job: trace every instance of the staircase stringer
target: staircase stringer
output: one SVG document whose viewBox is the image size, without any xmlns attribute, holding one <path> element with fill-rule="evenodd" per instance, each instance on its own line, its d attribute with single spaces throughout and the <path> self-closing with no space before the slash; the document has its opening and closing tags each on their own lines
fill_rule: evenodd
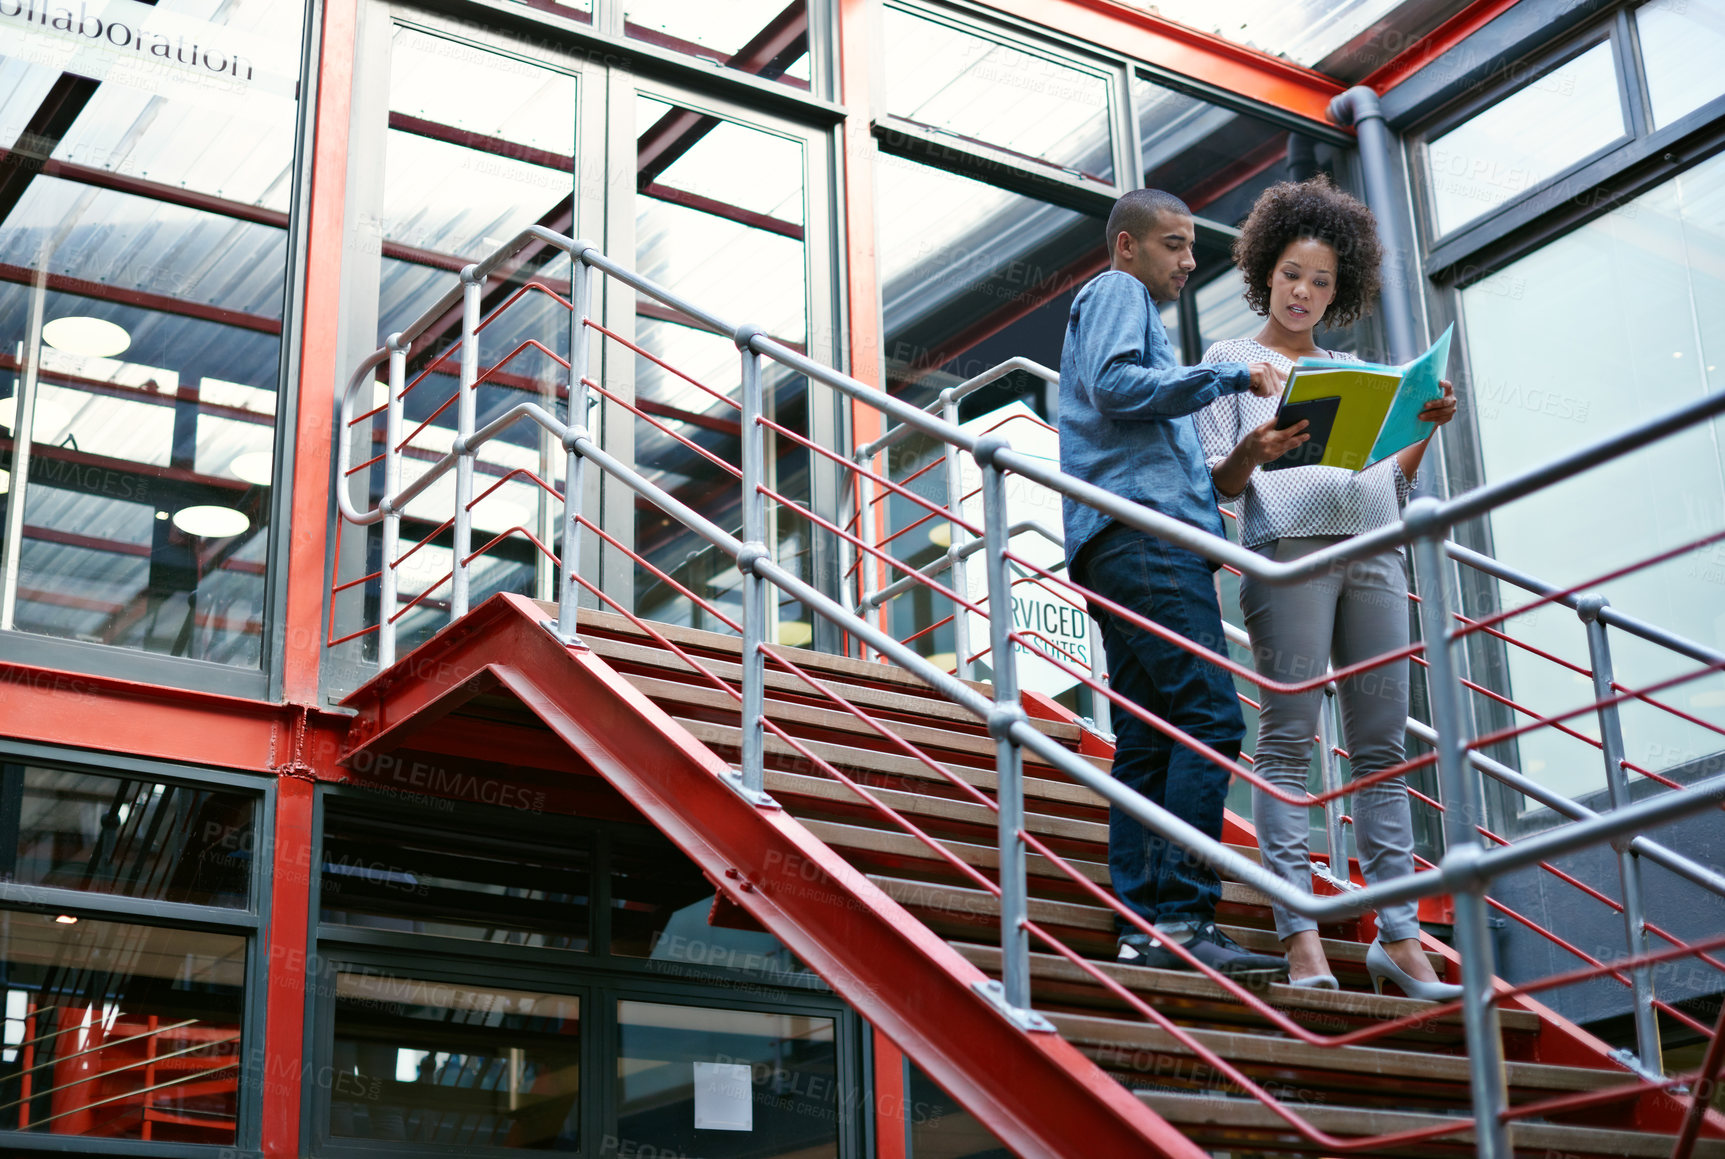
<svg viewBox="0 0 1725 1159">
<path fill-rule="evenodd" d="M 397 702 L 452 709 L 452 693 L 496 683 L 509 691 L 581 760 L 614 787 L 703 870 L 732 902 L 761 924 L 1013 1150 L 1021 1154 L 1081 1157 L 1134 1154 L 1200 1159 L 1204 1152 L 1056 1033 L 1026 1033 L 1011 1024 L 973 988 L 985 976 L 782 809 L 752 806 L 728 786 L 729 766 L 597 656 L 580 646 L 566 647 L 542 624 L 544 613 L 524 597 L 499 594 L 346 699 L 359 710 L 354 736 L 368 743 L 381 732 L 412 733 Z"/>
</svg>

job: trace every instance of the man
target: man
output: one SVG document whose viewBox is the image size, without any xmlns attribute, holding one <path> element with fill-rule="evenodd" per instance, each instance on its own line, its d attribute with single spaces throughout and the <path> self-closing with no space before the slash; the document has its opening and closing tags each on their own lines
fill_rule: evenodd
<svg viewBox="0 0 1725 1159">
<path fill-rule="evenodd" d="M 1106 226 L 1112 267 L 1087 284 L 1073 300 L 1062 358 L 1059 413 L 1061 466 L 1067 473 L 1220 536 L 1223 525 L 1192 415 L 1223 394 L 1247 390 L 1264 397 L 1280 394 L 1283 376 L 1266 362 L 1181 367 L 1164 330 L 1156 303 L 1176 300 L 1194 267 L 1195 226 L 1186 204 L 1161 190 L 1136 190 L 1118 200 Z M 1128 908 L 1156 926 L 1162 938 L 1152 938 L 1120 919 L 1118 960 L 1160 968 L 1184 968 L 1187 964 L 1161 942 L 1179 943 L 1202 962 L 1229 974 L 1285 971 L 1283 958 L 1246 952 L 1213 925 L 1221 885 L 1214 872 L 1116 808 L 1110 815 L 1110 868 L 1114 890 Z M 1089 590 L 1216 652 L 1227 652 L 1209 561 L 1068 499 L 1063 508 L 1069 574 Z M 1240 752 L 1244 726 L 1231 677 L 1219 668 L 1094 605 L 1114 691 L 1233 761 Z M 1116 708 L 1115 778 L 1219 841 L 1229 771 L 1125 711 Z"/>
</svg>

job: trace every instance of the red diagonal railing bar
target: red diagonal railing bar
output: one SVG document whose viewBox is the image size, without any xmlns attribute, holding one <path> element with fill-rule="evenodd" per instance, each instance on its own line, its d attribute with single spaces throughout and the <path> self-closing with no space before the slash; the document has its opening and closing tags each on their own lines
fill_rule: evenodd
<svg viewBox="0 0 1725 1159">
<path fill-rule="evenodd" d="M 1494 702 L 1527 716 L 1538 718 L 1538 712 L 1519 703 L 1510 698 L 1483 686 L 1465 677 L 1458 677 L 1458 682 L 1470 690 L 1481 695 Z M 1553 727 L 1556 731 L 1582 742 L 1597 750 L 1603 750 L 1603 742 L 1564 724 L 1553 722 Z M 1429 663 L 1422 657 L 1413 657 L 1414 662 L 1423 668 L 1429 668 Z"/>
<path fill-rule="evenodd" d="M 952 613 L 900 641 L 907 645 L 924 636 L 953 621 L 956 617 Z"/>
<path fill-rule="evenodd" d="M 927 513 L 912 523 L 886 536 L 880 541 L 879 546 L 883 547 L 911 531 L 938 517 L 935 513 Z"/>
<path fill-rule="evenodd" d="M 330 638 L 326 636 L 326 646 L 332 648 L 379 630 L 380 624 L 372 624 L 349 634 L 336 638 Z"/>
<path fill-rule="evenodd" d="M 1024 632 L 1014 631 L 1009 634 L 1009 639 L 1029 645 L 1028 641 L 1033 639 L 1040 641 L 1049 648 L 1059 653 L 1076 664 L 1080 662 L 1077 657 L 1063 646 L 1050 639 L 1040 632 L 1032 631 Z"/>
<path fill-rule="evenodd" d="M 1591 669 L 1520 640 L 1494 627 L 1481 627 L 1480 630 L 1490 637 L 1510 644 L 1522 650 L 1563 667 L 1575 673 L 1588 678 L 1592 676 Z M 1452 613 L 1452 618 L 1464 625 L 1478 625 L 1478 621 L 1458 613 Z M 1410 594 L 1410 601 L 1418 603 L 1417 597 Z"/>
<path fill-rule="evenodd" d="M 819 683 L 801 667 L 782 655 L 773 646 L 761 645 L 762 653 L 837 704 L 847 712 L 881 734 L 883 738 L 954 786 L 991 810 L 998 812 L 998 804 L 975 787 L 954 774 L 943 765 L 935 761 L 919 748 L 886 728 L 853 705 L 839 693 Z"/>
<path fill-rule="evenodd" d="M 1610 684 L 1614 690 L 1630 693 L 1634 698 L 1679 718 L 1691 724 L 1725 737 L 1725 728 L 1690 714 L 1684 711 L 1614 681 Z"/>
<path fill-rule="evenodd" d="M 484 545 L 471 553 L 462 560 L 462 566 L 467 566 L 475 559 L 483 555 L 501 541 L 511 538 L 516 532 L 520 532 L 549 559 L 554 563 L 560 562 L 556 553 L 542 543 L 534 533 L 518 525 L 499 533 Z"/>
<path fill-rule="evenodd" d="M 349 477 L 376 464 L 387 457 L 388 452 L 385 451 L 352 467 L 345 473 L 344 477 Z"/>
<path fill-rule="evenodd" d="M 1482 749 L 1519 736 L 1544 726 L 1577 717 L 1619 704 L 1634 697 L 1632 693 L 1619 693 L 1572 710 L 1539 718 L 1528 724 L 1502 729 L 1478 738 L 1468 743 L 1467 748 L 1475 750 Z M 1642 691 L 1653 692 L 1690 682 L 1717 671 L 1725 670 L 1725 660 L 1704 665 L 1693 671 L 1655 683 Z"/>
<path fill-rule="evenodd" d="M 415 543 L 409 550 L 390 562 L 389 566 L 397 568 L 409 558 L 445 531 L 453 527 L 453 517 L 446 520 L 424 537 Z"/>
<path fill-rule="evenodd" d="M 507 355 L 477 377 L 473 385 L 475 388 L 490 381 L 494 375 L 500 374 L 504 366 L 526 349 L 535 348 L 554 361 L 565 370 L 569 369 L 569 362 L 546 347 L 536 339 L 526 338 Z"/>
<path fill-rule="evenodd" d="M 736 410 L 741 410 L 740 404 L 696 379 L 685 372 L 673 366 L 599 323 L 589 318 L 583 318 L 583 323 L 608 338 L 616 342 L 714 398 Z"/>
<path fill-rule="evenodd" d="M 561 501 L 566 497 L 528 468 L 513 468 L 500 478 L 467 505 L 470 511 L 481 501 L 513 478 L 524 477 L 536 484 L 553 499 Z"/>
<path fill-rule="evenodd" d="M 459 386 L 457 392 L 452 394 L 422 421 L 393 449 L 397 452 L 402 451 L 422 432 L 459 399 Z M 443 453 L 439 453 L 440 459 Z"/>
<path fill-rule="evenodd" d="M 363 583 L 380 578 L 382 571 L 374 571 L 354 579 L 333 585 L 331 589 L 332 595 L 336 594 Z"/>
<path fill-rule="evenodd" d="M 1717 1083 L 1721 1067 L 1725 1062 L 1725 1007 L 1723 1007 L 1691 1089 L 1691 1102 L 1672 1153 L 1672 1159 L 1688 1159 L 1699 1132 L 1701 1123 L 1718 1090 Z"/>
<path fill-rule="evenodd" d="M 1203 660 L 1215 664 L 1231 674 L 1249 681 L 1263 691 L 1287 695 L 1300 694 L 1401 659 L 1418 655 L 1424 651 L 1424 642 L 1414 643 L 1373 658 L 1299 682 L 1285 683 L 1271 680 L 1221 654 L 1187 639 L 1164 626 L 1101 596 L 1074 582 L 1009 551 L 1005 558 L 1031 573 L 1077 594 L 1080 598 L 1074 603 L 1088 603 L 1143 629 Z"/>
<path fill-rule="evenodd" d="M 1654 923 L 1644 921 L 1644 925 L 1649 932 L 1674 945 L 1688 945 L 1684 942 Z M 1725 962 L 1715 958 L 1706 953 L 1696 953 L 1699 959 L 1719 970 L 1725 971 Z"/>
<path fill-rule="evenodd" d="M 897 570 L 915 578 L 918 583 L 951 600 L 962 608 L 986 618 L 987 613 L 974 603 L 887 553 L 863 542 L 860 538 L 846 532 L 837 525 L 792 500 L 764 485 L 758 485 L 758 492 L 778 503 L 784 508 L 795 512 L 822 529 L 837 536 Z"/>
<path fill-rule="evenodd" d="M 523 296 L 532 291 L 539 291 L 550 297 L 573 314 L 574 308 L 573 303 L 539 280 L 530 280 L 503 302 L 490 311 L 475 327 L 475 333 L 482 331 L 507 309 Z"/>
<path fill-rule="evenodd" d="M 1497 998 L 1518 998 L 1591 980 L 1604 975 L 1662 963 L 1725 947 L 1725 933 L 1694 943 L 1630 956 L 1608 964 L 1598 963 L 1588 967 L 1582 967 L 1529 982 L 1509 986 L 1497 993 Z M 1695 1022 L 1705 1034 L 1707 1028 Z"/>
<path fill-rule="evenodd" d="M 423 590 L 415 597 L 392 614 L 387 617 L 387 622 L 393 623 L 427 597 L 430 593 L 452 579 L 453 570 L 447 572 L 433 584 Z"/>
<path fill-rule="evenodd" d="M 857 509 L 846 522 L 846 530 L 854 530 L 855 526 L 865 518 L 865 510 L 870 510 L 885 500 L 887 496 L 883 494 L 874 496 L 865 503 L 856 504 Z M 944 509 L 940 512 L 930 512 L 909 526 L 887 536 L 881 542 L 882 547 L 888 543 L 939 514 L 944 514 Z M 901 483 L 908 484 L 936 466 L 942 465 L 943 460 L 936 459 L 905 478 Z M 857 559 L 847 569 L 843 578 L 847 581 L 861 566 L 861 560 Z M 852 485 L 860 492 L 861 477 L 853 475 L 851 479 Z"/>
<path fill-rule="evenodd" d="M 1285 1121 L 1298 1134 L 1328 1151 L 1349 1152 L 1391 1147 L 1470 1129 L 1475 1121 L 1471 1118 L 1461 1118 L 1434 1126 L 1369 1138 L 1344 1139 L 1333 1136 L 1314 1127 L 1242 1072 L 1189 1035 L 1182 1027 L 1097 968 L 1096 964 L 1075 953 L 1032 921 L 1026 920 L 1022 926 L 1128 1006 L 1168 1033 L 1195 1055 Z"/>
<path fill-rule="evenodd" d="M 1725 538 L 1725 529 L 1687 543 L 1566 588 L 1543 595 L 1515 608 L 1495 613 L 1452 631 L 1449 638 L 1458 639 L 1550 603 L 1555 602 L 1610 581 L 1656 565 L 1721 540 Z"/>
<path fill-rule="evenodd" d="M 771 428 L 798 445 L 828 459 L 859 477 L 865 477 L 888 488 L 929 512 L 940 515 L 978 539 L 984 537 L 983 531 L 954 512 L 919 495 L 882 475 L 868 469 L 778 423 L 763 416 L 756 419 L 761 425 Z"/>
<path fill-rule="evenodd" d="M 577 515 L 577 522 L 617 550 L 628 556 L 640 566 L 646 569 L 661 582 L 670 587 L 739 634 L 743 628 L 717 607 L 629 548 L 583 515 Z"/>
<path fill-rule="evenodd" d="M 741 470 L 684 436 L 673 431 L 666 425 L 602 387 L 592 379 L 583 379 L 584 384 L 605 399 L 621 407 L 675 441 L 694 451 L 740 481 Z"/>
<path fill-rule="evenodd" d="M 576 573 L 572 576 L 579 585 L 621 615 L 702 676 L 740 703 L 742 694 L 728 682 L 718 676 L 683 649 L 652 627 L 651 622 L 642 619 L 592 582 Z"/>
</svg>

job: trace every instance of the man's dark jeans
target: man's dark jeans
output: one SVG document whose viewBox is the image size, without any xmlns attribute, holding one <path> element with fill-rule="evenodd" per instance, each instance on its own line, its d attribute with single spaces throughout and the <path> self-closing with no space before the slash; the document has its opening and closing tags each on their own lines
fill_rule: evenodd
<svg viewBox="0 0 1725 1159">
<path fill-rule="evenodd" d="M 1210 565 L 1197 555 L 1127 526 L 1113 522 L 1082 550 L 1071 571 L 1075 580 L 1100 595 L 1215 651 L 1227 653 Z M 1117 693 L 1235 761 L 1244 738 L 1244 724 L 1232 679 L 1228 673 L 1137 626 L 1093 607 L 1101 626 L 1111 686 Z M 1110 869 L 1114 890 L 1126 906 L 1153 923 L 1211 921 L 1221 890 L 1217 875 L 1178 847 L 1156 837 L 1120 809 L 1110 809 Z M 1113 777 L 1218 841 L 1230 773 L 1115 705 L 1111 711 L 1116 737 Z M 1138 932 L 1120 921 L 1121 933 Z"/>
</svg>

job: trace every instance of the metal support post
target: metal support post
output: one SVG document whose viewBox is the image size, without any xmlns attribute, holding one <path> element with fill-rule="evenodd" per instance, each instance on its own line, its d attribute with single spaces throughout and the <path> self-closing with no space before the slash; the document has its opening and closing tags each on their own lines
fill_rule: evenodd
<svg viewBox="0 0 1725 1159">
<path fill-rule="evenodd" d="M 1664 1073 L 1651 967 L 1643 963 L 1631 970 L 1633 1015 L 1640 1064 L 1648 1073 L 1658 1075 Z M 1628 954 L 1643 955 L 1650 949 L 1646 923 L 1640 857 L 1630 849 L 1627 837 L 1611 842 L 1617 856 L 1621 882 Z M 1599 614 L 1609 603 L 1603 596 L 1591 595 L 1579 599 L 1576 611 L 1586 626 L 1595 702 L 1611 701 L 1615 696 L 1613 666 L 1606 626 Z M 1624 747 L 1618 703 L 1602 704 L 1597 710 L 1609 798 L 1614 810 L 1629 804 L 1627 776 L 1624 767 Z"/>
<path fill-rule="evenodd" d="M 1327 112 L 1336 123 L 1355 126 L 1366 202 L 1376 216 L 1384 252 L 1380 315 L 1384 322 L 1389 349 L 1389 361 L 1400 362 L 1414 358 L 1424 344 L 1417 339 L 1419 325 L 1413 291 L 1418 273 L 1411 249 L 1412 231 L 1407 227 L 1393 172 L 1394 157 L 1399 145 L 1385 122 L 1376 92 L 1362 84 L 1346 90 L 1331 101 Z"/>
<path fill-rule="evenodd" d="M 996 742 L 999 862 L 1003 999 L 1009 1010 L 1030 1011 L 1029 945 L 1025 924 L 1028 914 L 1026 850 L 1023 838 L 1022 752 L 1010 736 L 1012 723 L 1024 719 L 1016 677 L 1016 660 L 1010 635 L 1012 625 L 1010 571 L 1006 555 L 1009 536 L 1004 472 L 993 464 L 993 451 L 1006 445 L 998 436 L 987 436 L 977 444 L 975 456 L 982 472 L 983 520 L 994 699 L 988 727 Z"/>
<path fill-rule="evenodd" d="M 474 496 L 474 450 L 467 445 L 475 430 L 476 397 L 475 393 L 479 362 L 477 329 L 482 307 L 483 278 L 477 275 L 476 267 L 470 266 L 462 272 L 463 299 L 460 375 L 458 388 L 456 454 L 456 495 L 454 517 L 450 621 L 455 621 L 467 613 L 469 606 L 469 571 L 466 560 L 471 551 L 472 513 L 470 509 Z"/>
<path fill-rule="evenodd" d="M 380 671 L 392 667 L 396 656 L 395 616 L 397 612 L 399 581 L 396 559 L 398 553 L 401 514 L 396 505 L 396 497 L 400 490 L 400 449 L 404 405 L 402 396 L 409 343 L 403 341 L 400 332 L 388 337 L 388 397 L 386 401 L 383 497 L 382 501 L 378 664 Z"/>
<path fill-rule="evenodd" d="M 589 379 L 591 342 L 586 323 L 592 304 L 594 272 L 582 253 L 576 253 L 572 273 L 572 328 L 569 353 L 570 375 L 567 426 L 562 442 L 566 458 L 560 590 L 558 600 L 558 636 L 565 641 L 575 640 L 578 630 L 579 571 L 581 564 L 582 535 L 579 520 L 583 508 L 586 474 L 585 459 L 577 449 L 580 438 L 589 437 Z"/>
<path fill-rule="evenodd" d="M 741 746 L 742 784 L 746 793 L 758 794 L 764 791 L 764 657 L 762 646 L 768 622 L 768 585 L 753 566 L 760 560 L 772 560 L 767 541 L 765 497 L 761 490 L 765 477 L 765 442 L 762 418 L 761 356 L 749 345 L 760 331 L 759 327 L 743 326 L 736 331 L 736 342 L 741 352 L 741 447 L 743 546 L 737 561 L 742 584 L 743 626 L 742 665 Z"/>
<path fill-rule="evenodd" d="M 1336 695 L 1334 684 L 1325 686 L 1323 701 L 1318 716 L 1318 732 L 1320 783 L 1322 792 L 1329 793 L 1341 786 L 1339 762 L 1335 749 L 1338 732 L 1336 718 Z M 1330 872 L 1339 882 L 1351 881 L 1342 817 L 1345 807 L 1344 797 L 1336 796 L 1326 799 L 1322 807 Z"/>
<path fill-rule="evenodd" d="M 1421 590 L 1420 616 L 1428 666 L 1427 677 L 1436 742 L 1446 844 L 1443 868 L 1465 880 L 1484 852 L 1475 828 L 1482 819 L 1476 777 L 1468 762 L 1463 728 L 1462 693 L 1449 634 L 1450 609 L 1449 576 L 1442 557 L 1445 528 L 1439 519 L 1440 504 L 1426 495 L 1409 503 L 1404 518 L 1418 536 L 1413 546 Z M 1463 1008 L 1477 1153 L 1481 1159 L 1508 1159 L 1512 1154 L 1507 1126 L 1500 1117 L 1508 1102 L 1499 1015 L 1491 999 L 1496 971 L 1482 877 L 1477 877 L 1454 893 L 1456 945 L 1462 960 Z"/>
<path fill-rule="evenodd" d="M 957 447 L 949 442 L 944 444 L 946 503 L 949 516 L 949 542 L 947 553 L 952 562 L 950 581 L 953 591 L 965 599 L 969 599 L 966 558 L 960 551 L 968 541 L 968 534 L 958 525 L 962 516 L 963 484 L 960 455 Z M 974 668 L 967 613 L 962 607 L 954 606 L 953 632 L 956 675 L 962 679 L 974 679 Z M 941 393 L 942 418 L 956 426 L 959 420 L 958 401 L 948 388 Z M 991 666 L 998 668 L 1005 661 L 993 654 Z M 1000 514 L 1004 527 L 1005 515 L 1003 506 Z M 991 558 L 989 576 L 994 577 Z"/>
</svg>

